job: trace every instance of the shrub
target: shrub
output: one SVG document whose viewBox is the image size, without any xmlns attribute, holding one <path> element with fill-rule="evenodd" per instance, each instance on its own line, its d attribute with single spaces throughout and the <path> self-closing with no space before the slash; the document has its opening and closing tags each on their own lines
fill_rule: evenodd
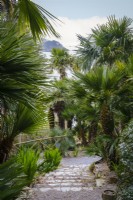
<svg viewBox="0 0 133 200">
<path fill-rule="evenodd" d="M 49 149 L 44 152 L 44 159 L 40 164 L 38 168 L 38 169 L 40 172 L 44 172 L 47 173 L 56 169 L 57 169 L 57 168 L 59 165 L 62 158 L 58 149 L 56 148 L 54 149 Z"/>
<path fill-rule="evenodd" d="M 23 170 L 21 165 L 16 162 L 16 157 L 15 157 L 13 158 L 12 158 L 6 162 L 0 165 L 0 200 L 13 200 L 17 198 L 20 194 L 23 188 L 29 184 L 28 180 L 26 175 L 24 175 Z"/>
<path fill-rule="evenodd" d="M 110 168 L 111 169 L 112 169 L 112 165 L 116 164 L 118 161 L 118 149 L 119 137 L 113 138 L 110 136 L 104 134 L 102 135 L 98 135 L 95 139 L 93 143 L 88 146 L 86 150 L 88 154 L 92 155 L 96 155 L 100 156 L 105 160 L 107 161 L 108 165 Z"/>
<path fill-rule="evenodd" d="M 17 159 L 18 163 L 22 165 L 23 172 L 26 174 L 29 181 L 32 182 L 37 171 L 38 167 L 38 162 L 40 153 L 39 152 L 34 150 L 31 148 L 22 147 L 19 151 Z"/>
<path fill-rule="evenodd" d="M 75 142 L 72 132 L 69 130 L 63 130 L 59 128 L 54 128 L 56 129 L 52 129 L 50 134 L 53 138 L 53 141 L 52 142 L 54 146 L 60 150 L 61 154 L 61 155 L 65 156 L 66 152 L 70 149 L 74 149 L 76 145 Z M 65 135 L 65 137 L 56 138 L 55 136 L 62 136 Z"/>
<path fill-rule="evenodd" d="M 120 160 L 119 164 L 121 167 L 121 173 L 119 174 L 120 184 L 119 196 L 120 196 L 122 200 L 129 200 L 133 199 L 133 176 L 132 178 L 133 172 L 133 142 L 132 144 L 133 138 L 133 119 L 125 129 L 122 134 L 122 135 L 119 146 L 119 156 Z"/>
</svg>

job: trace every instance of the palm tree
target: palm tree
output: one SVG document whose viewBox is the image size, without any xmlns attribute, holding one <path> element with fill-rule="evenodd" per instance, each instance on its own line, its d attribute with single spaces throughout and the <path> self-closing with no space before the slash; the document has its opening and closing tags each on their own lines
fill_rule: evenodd
<svg viewBox="0 0 133 200">
<path fill-rule="evenodd" d="M 9 108 L 4 115 L 1 115 L 2 123 L 1 122 L 0 133 L 0 163 L 1 163 L 5 162 L 8 158 L 13 147 L 13 144 L 15 139 L 20 133 L 33 134 L 43 130 L 45 128 L 46 124 L 46 115 L 43 111 L 42 113 L 42 107 L 37 106 L 36 109 L 30 108 L 20 103 L 16 105 L 15 101 L 13 105 L 13 103 L 8 103 Z"/>
<path fill-rule="evenodd" d="M 62 79 L 66 77 L 66 69 L 68 69 L 72 62 L 71 57 L 67 51 L 68 50 L 63 49 L 53 48 L 51 54 L 52 52 L 51 59 L 51 65 L 53 69 L 57 69 L 57 71 L 58 71 L 60 75 L 60 79 Z"/>
<path fill-rule="evenodd" d="M 4 22 L 0 24 L 0 44 L 1 42 L 0 51 L 0 87 L 0 97 L 1 101 L 6 102 L 6 99 L 12 99 L 16 101 L 20 101 L 27 105 L 32 106 L 33 108 L 34 103 L 39 96 L 39 91 L 41 91 L 41 88 L 45 86 L 46 82 L 46 70 L 44 66 L 45 61 L 43 57 L 39 54 L 39 49 L 38 47 L 30 36 L 24 34 L 20 36 L 18 36 L 18 30 L 17 26 L 16 28 L 12 24 Z"/>
<path fill-rule="evenodd" d="M 5 22 L 5 17 L 7 21 L 11 20 L 19 25 L 21 33 L 22 32 L 26 32 L 27 30 L 27 28 L 31 30 L 32 34 L 35 39 L 39 38 L 40 39 L 42 34 L 48 35 L 46 34 L 52 34 L 58 37 L 59 35 L 55 30 L 52 25 L 51 26 L 50 20 L 55 21 L 58 19 L 46 10 L 32 1 L 30 0 L 17 0 L 19 1 L 13 0 L 2 0 L 0 1 L 1 15 L 4 13 L 5 16 L 4 19 Z"/>
<path fill-rule="evenodd" d="M 114 122 L 112 109 L 111 105 L 112 105 L 113 100 L 117 94 L 119 89 L 120 89 L 123 75 L 121 71 L 114 69 L 115 68 L 110 69 L 106 67 L 101 67 L 90 71 L 89 73 L 85 74 L 77 73 L 77 76 L 79 79 L 78 83 L 74 84 L 74 89 L 77 84 L 77 88 L 79 84 L 81 85 L 79 86 L 85 90 L 84 94 L 87 93 L 88 95 L 87 97 L 89 102 L 93 105 L 95 104 L 93 103 L 98 103 L 100 110 L 100 120 L 102 125 L 103 131 L 105 134 L 112 135 L 113 137 L 114 126 Z M 78 91 L 76 88 L 76 92 L 78 95 Z"/>
<path fill-rule="evenodd" d="M 57 81 L 59 80 L 54 81 L 51 85 L 51 89 L 47 94 L 44 99 L 44 101 L 49 107 L 48 117 L 49 119 L 49 125 L 51 129 L 54 128 L 56 127 L 54 126 L 58 126 L 62 129 L 66 128 L 65 127 L 65 120 L 62 114 L 63 111 L 65 107 L 65 102 L 66 100 L 64 96 L 65 94 L 66 88 L 65 83 L 66 85 L 66 80 L 62 80 Z"/>
<path fill-rule="evenodd" d="M 60 79 L 59 81 L 55 81 L 54 86 L 54 90 L 52 96 L 54 97 L 54 101 L 49 110 L 49 118 L 51 122 L 50 125 L 50 127 L 54 127 L 53 126 L 51 119 L 54 120 L 54 113 L 58 113 L 57 114 L 59 125 L 59 127 L 63 129 L 65 128 L 65 121 L 62 115 L 62 113 L 65 107 L 65 101 L 63 97 L 64 89 L 64 84 L 66 76 L 66 68 L 67 70 L 70 66 L 72 62 L 72 58 L 71 57 L 67 51 L 68 50 L 63 49 L 53 48 L 51 54 L 52 52 L 51 58 L 51 62 L 50 64 L 52 68 L 57 70 L 60 75 Z M 64 83 L 63 81 L 64 79 Z"/>
<path fill-rule="evenodd" d="M 116 60 L 120 60 L 126 62 L 127 62 L 128 58 L 133 52 L 133 34 L 131 25 L 132 23 L 132 19 L 125 17 L 121 19 L 118 20 L 114 17 L 116 16 L 112 16 L 108 18 L 108 22 L 107 23 L 102 25 L 98 25 L 96 28 L 92 29 L 92 34 L 91 34 L 86 38 L 79 35 L 78 38 L 80 42 L 80 45 L 77 51 L 79 55 L 82 59 L 83 65 L 84 68 L 88 69 L 92 66 L 100 64 L 100 65 L 103 64 L 112 66 L 115 62 Z"/>
<path fill-rule="evenodd" d="M 46 71 L 44 67 L 45 62 L 42 56 L 40 56 L 38 48 L 33 40 L 30 36 L 24 34 L 18 37 L 18 27 L 6 22 L 0 24 L 1 31 L 0 34 L 0 44 L 1 42 L 0 51 L 0 163 L 6 160 L 12 148 L 15 136 L 24 131 L 27 131 L 29 127 L 33 126 L 37 122 L 39 123 L 38 119 L 44 123 L 44 119 L 37 114 L 37 113 L 41 111 L 38 111 L 41 100 L 41 96 L 44 92 L 46 83 Z M 22 105 L 20 110 L 20 102 Z M 41 110 L 45 110 L 42 107 Z"/>
</svg>

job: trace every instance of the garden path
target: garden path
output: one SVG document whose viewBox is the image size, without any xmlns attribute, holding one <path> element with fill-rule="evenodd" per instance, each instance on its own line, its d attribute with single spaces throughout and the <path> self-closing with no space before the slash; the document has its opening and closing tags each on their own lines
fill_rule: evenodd
<svg viewBox="0 0 133 200">
<path fill-rule="evenodd" d="M 94 174 L 89 170 L 89 166 L 93 163 L 100 160 L 100 157 L 96 156 L 86 157 L 88 156 L 82 156 L 84 157 L 64 158 L 63 157 L 60 167 L 56 170 L 45 175 L 45 177 L 41 177 L 37 184 L 31 189 L 31 195 L 30 200 L 101 200 L 101 187 L 96 187 L 96 183 L 95 174 Z"/>
</svg>

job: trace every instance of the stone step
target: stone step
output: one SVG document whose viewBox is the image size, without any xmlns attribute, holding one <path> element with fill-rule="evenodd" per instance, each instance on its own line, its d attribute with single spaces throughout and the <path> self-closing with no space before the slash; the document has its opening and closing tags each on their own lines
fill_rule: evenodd
<svg viewBox="0 0 133 200">
<path fill-rule="evenodd" d="M 75 187 L 77 186 L 73 187 L 75 186 L 69 187 L 71 186 L 66 186 L 64 187 L 60 186 L 58 187 L 53 187 L 55 188 L 47 187 L 36 188 L 32 189 L 35 191 L 46 192 L 52 190 L 60 191 L 64 192 L 71 191 L 76 191 L 87 190 L 85 191 L 93 190 L 93 187 Z"/>
</svg>

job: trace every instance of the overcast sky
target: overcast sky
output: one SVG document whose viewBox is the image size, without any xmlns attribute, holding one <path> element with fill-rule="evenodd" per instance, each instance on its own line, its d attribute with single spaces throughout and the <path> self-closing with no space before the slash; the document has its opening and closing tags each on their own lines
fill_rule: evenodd
<svg viewBox="0 0 133 200">
<path fill-rule="evenodd" d="M 133 0 L 32 0 L 36 3 L 40 5 L 57 17 L 64 23 L 57 23 L 55 27 L 56 30 L 60 33 L 61 37 L 61 39 L 55 39 L 61 42 L 65 47 L 71 49 L 75 48 L 78 44 L 78 40 L 77 39 L 76 34 L 80 34 L 84 36 L 85 36 L 90 33 L 92 28 L 96 27 L 97 24 L 101 24 L 106 22 L 107 21 L 107 17 L 111 15 L 115 15 L 117 19 L 118 18 L 123 18 L 121 17 L 126 16 L 132 18 L 133 18 Z M 51 39 L 51 40 L 56 38 L 53 37 L 49 38 Z"/>
</svg>

